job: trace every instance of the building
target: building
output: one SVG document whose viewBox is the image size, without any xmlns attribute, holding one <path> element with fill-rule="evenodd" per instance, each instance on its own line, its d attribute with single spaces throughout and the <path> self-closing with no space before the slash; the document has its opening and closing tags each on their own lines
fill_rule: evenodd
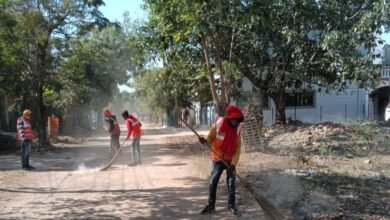
<svg viewBox="0 0 390 220">
<path fill-rule="evenodd" d="M 370 91 L 370 99 L 374 107 L 374 119 L 376 120 L 383 121 L 385 120 L 385 116 L 386 108 L 390 102 L 390 45 L 385 45 L 383 48 L 382 60 L 381 65 L 381 79 L 379 85 L 374 90 Z"/>
<path fill-rule="evenodd" d="M 310 90 L 298 93 L 288 92 L 286 102 L 286 117 L 292 120 L 296 120 L 313 123 L 328 121 L 343 123 L 350 121 L 363 120 L 385 121 L 386 108 L 389 104 L 390 100 L 390 45 L 384 45 L 383 52 L 381 70 L 382 75 L 378 86 L 373 89 L 363 89 L 351 83 L 345 90 L 338 92 L 328 91 L 324 88 L 318 87 L 314 87 Z M 195 109 L 196 121 L 196 125 L 211 125 L 215 117 L 214 108 L 211 106 L 202 107 L 198 104 Z M 276 110 L 274 102 L 269 98 L 265 97 L 263 101 L 263 120 L 266 125 L 270 125 L 275 123 L 275 118 Z M 231 103 L 243 108 L 250 103 L 256 104 L 256 96 L 249 92 L 243 92 L 241 97 Z M 244 79 L 243 83 L 244 91 L 251 91 L 253 86 L 249 80 Z"/>
<path fill-rule="evenodd" d="M 327 91 L 323 88 L 319 87 L 313 87 L 313 89 L 297 93 L 295 92 L 287 92 L 286 103 L 286 118 L 293 120 L 297 120 L 305 122 L 315 123 L 327 121 L 340 122 L 340 123 L 355 120 L 373 119 L 374 115 L 374 107 L 369 98 L 369 91 L 359 88 L 355 85 L 351 84 L 344 90 L 339 92 Z M 272 99 L 265 97 L 263 101 L 263 118 L 265 125 L 270 125 L 275 123 L 276 109 L 275 105 Z M 236 105 L 242 108 L 248 104 L 248 99 L 244 100 L 240 98 L 236 101 Z M 250 97 L 250 93 L 245 96 Z"/>
</svg>

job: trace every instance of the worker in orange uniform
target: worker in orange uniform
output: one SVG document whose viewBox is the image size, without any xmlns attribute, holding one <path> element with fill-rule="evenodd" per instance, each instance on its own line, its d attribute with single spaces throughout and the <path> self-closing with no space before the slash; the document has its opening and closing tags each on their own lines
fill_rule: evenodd
<svg viewBox="0 0 390 220">
<path fill-rule="evenodd" d="M 111 156 L 115 154 L 116 152 L 120 147 L 119 139 L 120 135 L 120 128 L 115 115 L 112 115 L 111 111 L 109 110 L 105 110 L 104 113 L 104 117 L 105 115 L 107 125 L 107 129 L 110 135 L 110 142 L 111 152 Z"/>
<path fill-rule="evenodd" d="M 211 178 L 209 188 L 208 205 L 202 210 L 200 214 L 207 214 L 215 212 L 215 207 L 217 186 L 221 175 L 224 170 L 227 170 L 228 200 L 228 211 L 235 215 L 238 215 L 238 211 L 235 202 L 235 183 L 236 179 L 235 174 L 235 168 L 239 160 L 241 149 L 241 137 L 242 123 L 244 116 L 240 109 L 232 105 L 227 107 L 225 117 L 219 117 L 213 125 L 209 132 L 207 139 L 200 137 L 199 140 L 202 144 L 208 144 L 217 153 L 211 152 L 212 164 Z M 229 165 L 228 167 L 220 160 L 222 159 Z"/>
<path fill-rule="evenodd" d="M 129 114 L 127 110 L 125 110 L 122 114 L 122 116 L 125 120 L 128 131 L 128 134 L 125 140 L 132 139 L 132 166 L 139 164 L 142 164 L 140 146 L 140 139 L 142 134 L 142 130 L 141 129 L 142 125 L 138 118 L 134 116 Z"/>
</svg>

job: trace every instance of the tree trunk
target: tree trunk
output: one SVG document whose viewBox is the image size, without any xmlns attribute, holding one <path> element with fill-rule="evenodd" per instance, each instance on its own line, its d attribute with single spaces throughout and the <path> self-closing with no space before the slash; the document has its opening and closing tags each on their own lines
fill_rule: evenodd
<svg viewBox="0 0 390 220">
<path fill-rule="evenodd" d="M 271 97 L 273 100 L 275 104 L 276 110 L 276 117 L 275 115 L 276 122 L 274 123 L 279 124 L 286 124 L 285 104 L 286 98 L 286 94 L 284 90 L 280 89 L 278 91 L 271 93 Z"/>
<path fill-rule="evenodd" d="M 266 93 L 260 90 L 261 91 L 256 92 L 255 95 L 256 93 L 259 100 L 259 103 L 257 107 L 258 109 L 259 114 L 257 115 L 256 113 L 256 118 L 259 122 L 260 127 L 262 128 L 263 124 L 263 117 L 264 113 L 263 115 L 264 102 L 263 104 L 264 98 L 264 94 L 266 94 Z"/>
<path fill-rule="evenodd" d="M 8 110 L 7 95 L 0 94 L 0 130 L 7 131 L 9 131 L 9 123 Z"/>
<path fill-rule="evenodd" d="M 43 96 L 43 86 L 39 86 L 38 99 L 39 120 L 40 133 L 39 138 L 40 146 L 46 146 L 50 144 L 50 142 L 48 138 L 47 137 L 47 116 L 46 107 L 44 103 Z"/>
<path fill-rule="evenodd" d="M 38 55 L 37 66 L 37 75 L 38 80 L 39 80 L 37 89 L 38 97 L 38 108 L 40 116 L 39 119 L 40 135 L 39 140 L 40 144 L 42 147 L 50 144 L 50 140 L 48 139 L 47 130 L 47 118 L 48 120 L 47 108 L 44 103 L 44 99 L 43 95 L 44 91 L 44 87 L 45 81 L 48 76 L 47 72 L 48 68 L 47 66 L 48 64 L 47 55 L 47 51 L 49 43 L 49 39 L 52 32 L 48 32 L 44 39 L 43 43 L 38 43 L 37 48 Z"/>
<path fill-rule="evenodd" d="M 212 94 L 213 100 L 217 113 L 220 114 L 220 108 L 221 108 L 217 94 L 215 83 L 214 76 L 212 72 L 211 66 L 209 58 L 209 52 L 208 47 L 209 41 L 206 37 L 202 37 L 202 47 L 206 64 L 209 82 Z"/>
<path fill-rule="evenodd" d="M 217 67 L 219 71 L 220 78 L 221 94 L 220 106 L 219 111 L 219 115 L 224 115 L 224 111 L 226 108 L 229 102 L 229 98 L 227 93 L 226 90 L 226 86 L 225 82 L 224 75 L 223 61 L 221 57 L 221 42 L 220 35 L 218 32 L 215 40 L 216 48 L 216 59 Z"/>
</svg>

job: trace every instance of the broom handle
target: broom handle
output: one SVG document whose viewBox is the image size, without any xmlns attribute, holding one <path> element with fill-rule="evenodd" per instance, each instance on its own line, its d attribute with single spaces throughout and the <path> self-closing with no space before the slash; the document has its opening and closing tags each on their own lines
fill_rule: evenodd
<svg viewBox="0 0 390 220">
<path fill-rule="evenodd" d="M 250 192 L 257 202 L 261 207 L 264 212 L 264 213 L 268 219 L 272 220 L 287 219 L 291 219 L 285 215 L 275 208 L 263 197 L 257 194 L 248 182 L 234 171 L 235 172 L 233 172 L 244 185 L 245 188 Z M 208 143 L 203 144 L 207 146 L 224 164 L 227 168 L 230 168 L 230 165 L 224 160 L 222 158 Z M 202 137 L 186 122 L 183 119 L 179 118 L 198 138 Z"/>
<path fill-rule="evenodd" d="M 119 154 L 122 149 L 123 148 L 126 141 L 126 138 L 122 143 L 122 144 L 118 150 L 117 150 L 115 154 L 112 158 L 111 160 L 107 165 L 100 169 L 100 171 L 103 171 L 107 169 L 112 165 L 116 158 Z"/>
</svg>

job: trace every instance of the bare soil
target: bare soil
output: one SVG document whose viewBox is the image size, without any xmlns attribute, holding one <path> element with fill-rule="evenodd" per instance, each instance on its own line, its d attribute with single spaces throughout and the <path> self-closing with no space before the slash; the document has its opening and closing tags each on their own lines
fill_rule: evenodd
<svg viewBox="0 0 390 220">
<path fill-rule="evenodd" d="M 354 135 L 352 131 L 339 125 L 331 124 L 333 128 L 325 131 L 314 126 L 289 126 L 265 128 L 266 143 L 256 152 L 244 152 L 241 157 L 237 172 L 246 178 L 255 189 L 257 193 L 263 196 L 276 207 L 295 219 L 372 219 L 379 220 L 390 219 L 390 147 L 388 130 L 384 129 L 386 137 L 374 153 L 365 155 L 355 150 L 365 146 L 359 146 L 352 140 Z M 242 214 L 241 218 L 256 219 L 262 219 L 258 211 L 258 205 L 249 193 L 245 189 L 239 182 L 238 193 L 238 203 Z M 195 137 L 180 138 L 185 142 L 189 152 L 200 160 L 206 156 L 204 150 L 197 148 L 198 144 Z M 208 169 L 200 163 L 197 167 L 207 175 Z M 350 154 L 348 149 L 354 149 L 355 154 Z M 323 147 L 326 151 L 321 150 Z"/>
<path fill-rule="evenodd" d="M 143 164 L 136 166 L 127 166 L 130 162 L 130 152 L 127 146 L 114 165 L 108 171 L 98 172 L 109 160 L 109 140 L 107 136 L 95 136 L 84 140 L 67 138 L 56 144 L 56 148 L 44 153 L 37 152 L 32 155 L 31 164 L 36 167 L 37 171 L 21 171 L 18 153 L 8 153 L 0 155 L 0 219 L 264 219 L 262 212 L 251 195 L 245 190 L 241 183 L 237 180 L 237 204 L 241 213 L 239 217 L 230 215 L 226 208 L 227 203 L 225 173 L 221 178 L 217 196 L 217 212 L 211 215 L 201 216 L 198 212 L 207 204 L 208 182 L 211 164 L 208 150 L 201 146 L 194 135 L 183 129 L 167 129 L 148 126 L 141 140 Z M 269 140 L 266 151 L 258 152 L 243 152 L 238 168 L 238 173 L 249 181 L 256 191 L 277 207 L 295 219 L 390 219 L 390 177 L 390 154 L 377 154 L 373 157 L 345 157 L 341 155 L 318 155 L 316 151 L 301 149 L 298 143 L 288 145 L 289 136 L 287 131 L 280 131 L 287 147 L 278 145 L 278 134 Z M 207 130 L 200 133 L 206 135 Z"/>
<path fill-rule="evenodd" d="M 226 197 L 217 204 L 217 212 L 211 216 L 203 216 L 199 215 L 200 210 L 207 204 L 208 179 L 199 172 L 192 160 L 192 156 L 187 154 L 181 146 L 180 137 L 191 134 L 187 131 L 167 129 L 152 127 L 145 127 L 145 134 L 141 140 L 143 164 L 136 166 L 130 166 L 130 157 L 129 146 L 125 149 L 112 167 L 106 171 L 99 171 L 109 160 L 109 139 L 108 135 L 91 137 L 83 140 L 79 139 L 66 138 L 56 144 L 57 147 L 46 152 L 35 152 L 31 155 L 30 164 L 36 167 L 36 171 L 25 171 L 20 169 L 20 161 L 18 152 L 0 154 L 0 219 L 238 219 L 228 214 L 226 206 Z M 178 144 L 170 144 L 173 136 L 179 138 Z M 226 195 L 220 195 L 221 199 Z"/>
</svg>

